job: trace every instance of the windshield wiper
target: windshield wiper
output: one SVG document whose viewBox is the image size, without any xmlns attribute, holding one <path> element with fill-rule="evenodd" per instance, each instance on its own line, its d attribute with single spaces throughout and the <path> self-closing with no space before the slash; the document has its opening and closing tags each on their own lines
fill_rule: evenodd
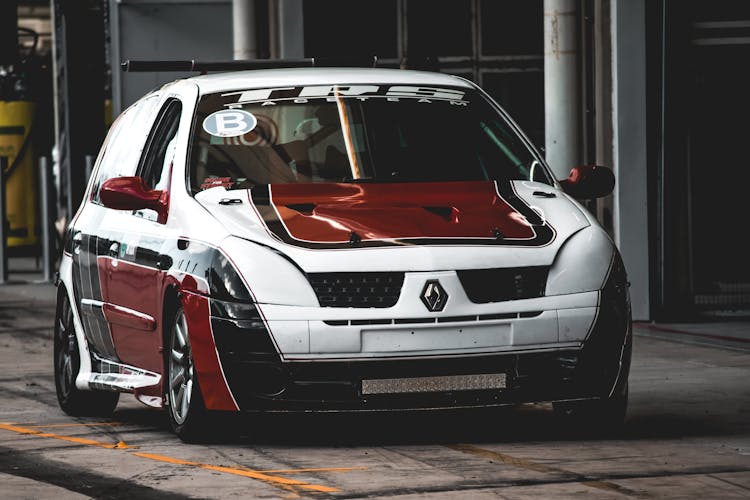
<svg viewBox="0 0 750 500">
<path fill-rule="evenodd" d="M 372 177 L 362 177 L 360 178 L 345 178 L 342 180 L 336 182 L 345 183 L 365 183 L 384 182 L 388 182 L 385 180 L 380 178 Z"/>
</svg>

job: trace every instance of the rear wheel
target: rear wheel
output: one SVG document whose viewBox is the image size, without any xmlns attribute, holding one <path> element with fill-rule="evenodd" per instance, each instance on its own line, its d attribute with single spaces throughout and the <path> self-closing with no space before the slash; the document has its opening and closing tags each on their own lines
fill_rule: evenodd
<svg viewBox="0 0 750 500">
<path fill-rule="evenodd" d="M 61 288 L 58 297 L 54 333 L 54 370 L 56 390 L 59 405 L 64 412 L 73 416 L 102 416 L 111 415 L 119 401 L 119 393 L 115 392 L 78 389 L 75 384 L 80 368 L 80 356 L 77 338 L 74 327 L 72 308 L 65 290 Z"/>
<path fill-rule="evenodd" d="M 207 435 L 206 428 L 206 412 L 197 379 L 191 350 L 187 320 L 182 307 L 178 306 L 170 316 L 168 336 L 168 349 L 166 353 L 166 391 L 169 419 L 172 430 L 184 441 L 189 442 L 201 441 Z"/>
</svg>

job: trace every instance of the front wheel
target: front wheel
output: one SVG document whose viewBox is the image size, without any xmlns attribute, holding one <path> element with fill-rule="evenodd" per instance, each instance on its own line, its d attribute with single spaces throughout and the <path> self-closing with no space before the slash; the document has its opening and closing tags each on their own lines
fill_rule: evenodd
<svg viewBox="0 0 750 500">
<path fill-rule="evenodd" d="M 168 336 L 168 349 L 166 353 L 166 371 L 167 377 L 165 386 L 169 420 L 172 429 L 184 442 L 194 442 L 202 440 L 206 435 L 206 413 L 196 375 L 190 343 L 188 325 L 183 308 L 179 305 L 170 316 Z"/>
<path fill-rule="evenodd" d="M 53 346 L 55 385 L 59 405 L 66 414 L 73 416 L 107 416 L 112 414 L 119 400 L 119 392 L 88 390 L 81 390 L 76 387 L 76 379 L 80 370 L 80 358 L 78 342 L 74 326 L 72 309 L 66 292 L 62 287 L 58 297 L 55 321 Z"/>
</svg>

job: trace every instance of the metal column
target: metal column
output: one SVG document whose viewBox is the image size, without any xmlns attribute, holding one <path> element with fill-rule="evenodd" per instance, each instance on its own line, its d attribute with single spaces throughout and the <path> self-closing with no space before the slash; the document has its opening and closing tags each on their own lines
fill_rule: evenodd
<svg viewBox="0 0 750 500">
<path fill-rule="evenodd" d="M 269 0 L 269 45 L 271 58 L 299 58 L 304 57 L 304 36 L 303 7 L 302 0 Z"/>
<path fill-rule="evenodd" d="M 240 60 L 254 59 L 258 58 L 255 24 L 255 0 L 232 0 L 233 51 L 233 59 Z"/>
<path fill-rule="evenodd" d="M 577 11 L 578 2 L 574 0 L 544 0 L 544 48 L 545 114 L 545 144 L 546 158 L 558 179 L 566 178 L 571 168 L 580 162 L 580 137 L 579 52 L 577 44 Z"/>
<path fill-rule="evenodd" d="M 91 176 L 93 170 L 95 159 L 96 159 L 94 155 L 84 155 L 84 191 L 87 186 Z"/>
<path fill-rule="evenodd" d="M 650 319 L 650 293 L 649 256 L 647 143 L 646 131 L 647 115 L 646 88 L 646 39 L 644 35 L 646 23 L 645 10 L 646 0 L 612 0 L 612 7 L 613 122 L 613 143 L 614 171 L 617 180 L 613 198 L 613 221 L 615 241 L 622 254 L 631 284 L 632 313 L 635 320 Z"/>
<path fill-rule="evenodd" d="M 7 222 L 6 205 L 5 173 L 8 166 L 8 157 L 4 156 L 0 156 L 0 284 L 7 283 L 8 279 L 7 231 L 8 227 Z"/>
<path fill-rule="evenodd" d="M 85 187 L 85 155 L 95 155 L 102 143 L 106 130 L 104 120 L 104 46 L 103 13 L 100 3 L 96 1 L 64 0 L 52 0 L 54 9 L 55 72 L 57 94 L 55 100 L 57 106 L 56 141 L 57 162 L 63 185 L 60 195 L 64 199 L 67 222 L 71 219 L 83 198 Z"/>
<path fill-rule="evenodd" d="M 51 189 L 49 163 L 47 157 L 39 157 L 39 179 L 41 202 L 41 219 L 43 271 L 43 281 L 48 282 L 52 281 L 52 271 L 54 266 L 52 258 L 53 254 L 50 222 L 52 218 L 50 211 L 50 187 Z"/>
</svg>

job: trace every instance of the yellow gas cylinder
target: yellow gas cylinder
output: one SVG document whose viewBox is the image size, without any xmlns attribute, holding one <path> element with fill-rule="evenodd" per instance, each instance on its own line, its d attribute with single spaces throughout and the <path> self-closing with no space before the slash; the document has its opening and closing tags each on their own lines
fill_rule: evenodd
<svg viewBox="0 0 750 500">
<path fill-rule="evenodd" d="M 8 166 L 5 173 L 6 187 L 6 212 L 9 223 L 7 247 L 17 247 L 32 246 L 38 243 L 36 210 L 37 206 L 36 173 L 33 148 L 31 142 L 30 130 L 34 117 L 35 103 L 28 101 L 0 101 L 0 156 L 8 156 Z"/>
</svg>

